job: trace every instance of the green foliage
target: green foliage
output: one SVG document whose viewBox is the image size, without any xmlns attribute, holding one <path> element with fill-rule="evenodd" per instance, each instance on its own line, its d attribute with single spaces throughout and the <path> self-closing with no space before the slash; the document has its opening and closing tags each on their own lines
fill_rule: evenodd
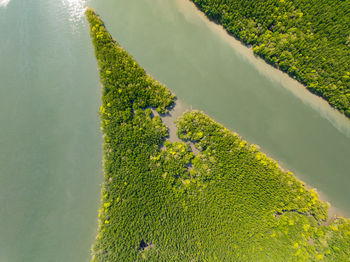
<svg viewBox="0 0 350 262">
<path fill-rule="evenodd" d="M 152 79 L 110 36 L 99 17 L 90 8 L 86 13 L 89 22 L 103 86 L 102 104 L 100 112 L 102 129 L 104 134 L 104 182 L 102 186 L 98 233 L 92 252 L 92 261 L 286 261 L 304 261 L 323 260 L 346 261 L 349 256 L 350 226 L 346 219 L 338 219 L 326 226 L 328 206 L 320 201 L 314 190 L 309 190 L 289 172 L 285 172 L 279 168 L 277 163 L 243 140 L 236 134 L 232 133 L 200 112 L 194 111 L 184 114 L 177 122 L 179 137 L 185 141 L 172 143 L 164 141 L 169 132 L 159 116 L 153 116 L 150 107 L 157 108 L 159 112 L 166 112 L 173 103 L 174 97 L 167 88 Z M 197 156 L 191 151 L 190 142 L 200 151 Z"/>
<path fill-rule="evenodd" d="M 230 33 L 246 44 L 251 45 L 255 53 L 271 64 L 285 72 L 307 86 L 310 91 L 324 98 L 334 107 L 350 118 L 350 5 L 350 1 L 346 0 L 236 0 L 192 0 L 207 16 L 223 26 Z"/>
</svg>

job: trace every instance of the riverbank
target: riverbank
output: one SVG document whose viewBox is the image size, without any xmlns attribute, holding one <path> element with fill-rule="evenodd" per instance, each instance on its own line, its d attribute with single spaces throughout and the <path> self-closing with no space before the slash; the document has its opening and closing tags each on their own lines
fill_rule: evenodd
<svg viewBox="0 0 350 262">
<path fill-rule="evenodd" d="M 182 101 L 176 100 L 173 107 L 169 110 L 168 114 L 164 115 L 159 115 L 155 109 L 151 109 L 154 116 L 160 116 L 163 122 L 167 127 L 169 135 L 165 141 L 174 142 L 183 142 L 177 135 L 178 127 L 177 129 L 176 121 L 185 114 L 192 112 L 192 106 L 185 105 Z M 337 218 L 346 217 L 345 212 L 332 205 L 330 200 L 325 194 L 321 192 L 316 188 L 312 187 L 312 186 L 305 183 L 299 174 L 294 174 L 295 178 L 308 189 L 317 192 L 320 201 L 327 203 L 328 207 L 328 219 L 327 223 L 336 219 Z M 190 146 L 192 151 L 197 156 L 200 152 L 194 145 L 194 143 L 190 142 Z M 284 173 L 291 172 L 285 168 L 279 162 L 279 166 Z M 265 152 L 262 153 L 270 159 L 273 158 Z M 254 145 L 260 152 L 261 150 L 260 146 Z M 219 122 L 211 117 L 215 123 Z M 246 141 L 250 144 L 253 144 L 248 140 Z M 225 125 L 218 123 L 223 126 Z"/>
<path fill-rule="evenodd" d="M 181 100 L 199 110 L 203 111 L 230 129 L 244 135 L 245 139 L 262 147 L 273 159 L 277 159 L 286 169 L 291 170 L 305 182 L 317 188 L 342 210 L 350 215 L 350 205 L 348 201 L 350 193 L 347 189 L 350 182 L 350 163 L 345 156 L 350 156 L 350 140 L 319 113 L 294 95 L 277 82 L 270 80 L 269 76 L 259 73 L 254 66 L 245 59 L 225 41 L 207 26 L 205 21 L 197 15 L 197 9 L 190 6 L 186 8 L 187 12 L 186 16 L 180 11 L 175 1 L 140 0 L 138 5 L 120 0 L 112 1 L 95 1 L 94 5 L 104 18 L 112 35 L 117 36 L 120 44 L 125 47 L 152 76 L 168 86 Z M 144 24 L 148 24 L 147 31 L 141 29 Z"/>
<path fill-rule="evenodd" d="M 168 89 L 150 77 L 137 63 L 110 35 L 97 15 L 90 8 L 87 13 L 103 88 L 102 92 L 101 123 L 104 134 L 104 167 L 105 179 L 101 193 L 102 199 L 99 217 L 99 232 L 93 248 L 93 261 L 135 261 L 147 259 L 151 261 L 223 260 L 227 259 L 253 261 L 264 259 L 289 261 L 312 260 L 327 258 L 341 260 L 349 256 L 347 243 L 350 233 L 349 221 L 339 218 L 328 226 L 321 225 L 327 220 L 327 205 L 319 200 L 316 192 L 309 190 L 289 172 L 284 172 L 279 165 L 256 148 L 200 112 L 192 111 L 186 113 L 177 120 L 178 133 L 180 140 L 194 143 L 200 153 L 195 156 L 186 142 L 164 142 L 168 134 L 167 128 L 159 116 L 152 116 L 152 110 L 148 107 L 157 108 L 157 113 L 166 114 L 174 103 L 174 97 Z"/>
<path fill-rule="evenodd" d="M 176 0 L 175 2 L 187 20 L 195 22 L 193 18 L 193 13 L 200 18 L 207 26 L 211 30 L 231 46 L 242 58 L 246 60 L 258 70 L 263 75 L 280 84 L 304 103 L 308 105 L 321 115 L 322 117 L 326 119 L 338 130 L 349 138 L 350 138 L 350 119 L 335 109 L 323 98 L 311 92 L 302 84 L 284 72 L 269 64 L 260 57 L 254 54 L 253 48 L 248 46 L 231 34 L 220 24 L 208 18 L 205 13 L 200 10 L 191 0 Z"/>
<path fill-rule="evenodd" d="M 244 1 L 237 0 L 217 5 L 215 1 L 192 0 L 192 2 L 214 22 L 222 25 L 227 32 L 247 45 L 253 46 L 254 53 L 260 56 L 268 63 L 285 72 L 307 86 L 308 90 L 324 98 L 330 104 L 348 117 L 350 116 L 350 100 L 349 96 L 350 74 L 350 69 L 347 61 L 350 56 L 348 46 L 350 45 L 349 28 L 344 25 L 344 19 L 348 19 L 345 11 L 350 7 L 347 3 L 341 3 L 345 6 L 341 12 L 334 12 L 340 8 L 335 0 L 324 3 L 315 3 L 315 6 L 300 1 L 297 7 L 290 3 L 268 1 L 257 3 L 259 8 L 254 7 L 255 3 L 243 4 Z M 307 11 L 308 15 L 303 17 L 303 13 Z"/>
</svg>

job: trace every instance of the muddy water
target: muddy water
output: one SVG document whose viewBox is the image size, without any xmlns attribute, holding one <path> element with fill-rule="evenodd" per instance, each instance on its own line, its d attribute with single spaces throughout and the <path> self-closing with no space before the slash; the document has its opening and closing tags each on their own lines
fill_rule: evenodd
<svg viewBox="0 0 350 262">
<path fill-rule="evenodd" d="M 254 56 L 251 50 L 243 46 L 233 38 L 227 35 L 222 28 L 208 21 L 202 13 L 198 11 L 189 0 L 100 0 L 91 2 L 103 18 L 109 30 L 118 41 L 148 72 L 175 92 L 180 101 L 197 109 L 202 110 L 222 124 L 237 132 L 250 142 L 257 144 L 270 156 L 276 159 L 285 168 L 291 170 L 299 177 L 311 186 L 316 188 L 334 206 L 345 215 L 350 215 L 350 160 L 350 121 L 329 106 L 321 99 L 311 94 L 297 82 Z"/>
</svg>

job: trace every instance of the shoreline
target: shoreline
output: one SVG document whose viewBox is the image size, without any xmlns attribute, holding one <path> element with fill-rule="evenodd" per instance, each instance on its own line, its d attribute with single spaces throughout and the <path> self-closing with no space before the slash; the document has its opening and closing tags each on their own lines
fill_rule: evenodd
<svg viewBox="0 0 350 262">
<path fill-rule="evenodd" d="M 235 259 L 253 260 L 263 258 L 277 260 L 281 257 L 306 257 L 314 260 L 327 255 L 340 259 L 348 257 L 348 245 L 350 230 L 349 219 L 329 220 L 328 205 L 320 200 L 319 194 L 305 188 L 306 184 L 279 166 L 276 161 L 269 157 L 252 144 L 248 144 L 241 136 L 229 130 L 201 111 L 191 110 L 176 121 L 178 137 L 196 144 L 202 153 L 196 159 L 184 143 L 168 143 L 162 151 L 162 144 L 169 136 L 167 128 L 171 129 L 171 134 L 175 132 L 173 122 L 177 114 L 182 114 L 182 107 L 175 108 L 175 95 L 164 85 L 149 76 L 145 70 L 116 42 L 108 32 L 99 16 L 89 8 L 86 15 L 90 25 L 90 30 L 104 91 L 100 111 L 101 127 L 104 134 L 103 160 L 104 182 L 101 191 L 98 234 L 92 249 L 92 261 L 121 260 L 125 261 L 171 259 L 185 260 L 189 258 L 224 260 L 228 257 Z M 164 118 L 170 117 L 162 122 L 161 117 L 152 118 L 152 107 Z M 199 240 L 198 249 L 193 249 L 192 239 Z M 329 250 L 326 245 L 335 243 L 338 248 Z M 266 248 L 274 248 L 266 254 Z M 189 170 L 193 163 L 195 170 Z"/>
<path fill-rule="evenodd" d="M 250 50 L 255 57 L 256 59 L 261 60 L 266 64 L 280 72 L 286 75 L 290 78 L 294 80 L 300 85 L 304 88 L 310 93 L 315 96 L 322 99 L 322 101 L 323 101 L 333 109 L 346 118 L 350 120 L 350 116 L 348 116 L 344 113 L 341 112 L 332 106 L 326 99 L 319 95 L 318 95 L 307 88 L 306 84 L 302 83 L 295 79 L 296 78 L 291 76 L 286 72 L 285 72 L 278 67 L 276 67 L 272 64 L 269 63 L 263 59 L 263 58 L 256 54 L 254 54 L 252 46 L 243 42 L 243 41 L 234 35 L 228 32 L 223 25 L 222 25 L 217 21 L 207 16 L 204 11 L 201 10 L 193 1 L 194 0 L 188 0 L 194 7 L 197 11 L 201 13 L 202 19 L 204 18 L 213 24 L 219 27 L 225 34 L 231 38 L 232 38 L 238 42 L 238 45 L 240 45 Z M 182 0 L 175 0 L 178 1 L 184 1 Z"/>
<path fill-rule="evenodd" d="M 253 145 L 257 146 L 258 151 L 262 153 L 269 159 L 278 163 L 280 170 L 285 173 L 289 172 L 293 173 L 293 177 L 304 186 L 306 190 L 313 190 L 317 193 L 319 201 L 326 204 L 328 207 L 328 219 L 324 223 L 329 223 L 340 218 L 347 218 L 346 213 L 337 207 L 332 204 L 326 194 L 325 194 L 317 188 L 308 183 L 304 182 L 303 177 L 295 173 L 291 170 L 284 168 L 283 163 L 277 159 L 272 157 L 267 153 L 258 145 L 256 145 L 245 139 L 242 135 L 231 129 L 227 129 L 232 133 L 238 134 L 238 135 L 242 141 L 246 141 L 249 145 Z M 169 131 L 169 137 L 165 140 L 172 143 L 175 142 L 185 142 L 177 136 L 177 127 L 175 121 L 181 116 L 187 112 L 195 111 L 199 111 L 203 113 L 213 120 L 216 123 L 224 127 L 226 126 L 218 121 L 213 117 L 206 113 L 200 110 L 192 109 L 192 106 L 189 106 L 177 98 L 175 101 L 174 106 L 169 111 L 167 115 L 159 115 L 154 108 L 152 109 L 152 113 L 161 117 L 162 121 L 167 127 Z M 190 142 L 192 152 L 197 155 L 199 151 L 195 146 L 196 152 L 193 151 L 194 143 Z"/>
<path fill-rule="evenodd" d="M 320 114 L 320 116 L 328 121 L 341 133 L 350 139 L 350 118 L 347 117 L 339 111 L 334 108 L 324 99 L 320 96 L 314 94 L 307 89 L 306 86 L 291 77 L 286 73 L 269 64 L 260 57 L 254 54 L 252 48 L 246 45 L 232 35 L 228 33 L 226 29 L 221 25 L 209 19 L 204 12 L 202 12 L 191 0 L 176 0 L 175 3 L 185 18 L 187 20 L 193 23 L 200 22 L 204 22 L 207 27 L 225 42 L 243 59 L 252 64 L 257 71 L 262 75 L 281 85 L 304 103 L 309 106 L 315 111 Z"/>
</svg>

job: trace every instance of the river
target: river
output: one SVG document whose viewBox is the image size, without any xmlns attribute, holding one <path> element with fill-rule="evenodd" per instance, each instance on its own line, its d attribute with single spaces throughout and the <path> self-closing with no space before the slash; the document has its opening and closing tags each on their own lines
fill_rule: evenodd
<svg viewBox="0 0 350 262">
<path fill-rule="evenodd" d="M 97 214 L 102 177 L 101 164 L 102 150 L 98 116 L 100 100 L 100 87 L 93 50 L 90 41 L 81 2 L 75 2 L 56 0 L 13 0 L 0 3 L 0 177 L 0 262 L 53 262 L 88 261 L 90 256 L 89 251 L 96 235 L 97 223 Z"/>
<path fill-rule="evenodd" d="M 250 50 L 228 35 L 220 27 L 209 21 L 187 0 L 101 0 L 93 2 L 93 6 L 102 17 L 111 33 L 116 39 L 151 75 L 168 86 L 184 104 L 191 105 L 193 109 L 202 110 L 219 122 L 237 132 L 250 142 L 258 145 L 270 156 L 276 159 L 285 168 L 291 170 L 300 178 L 312 187 L 316 188 L 321 195 L 342 213 L 350 215 L 350 144 L 350 121 L 332 108 L 324 101 L 309 92 L 294 80 L 255 57 Z"/>
<path fill-rule="evenodd" d="M 2 124 L 0 132 L 0 196 L 1 202 L 0 261 L 88 261 L 90 248 L 97 226 L 97 209 L 101 179 L 101 142 L 97 113 L 100 95 L 97 71 L 86 23 L 81 12 L 85 2 L 80 0 L 0 0 L 0 119 Z M 320 192 L 323 198 L 330 202 L 340 214 L 350 216 L 350 121 L 291 79 L 253 56 L 251 51 L 229 36 L 218 26 L 210 22 L 187 0 L 92 0 L 91 4 L 101 15 L 111 33 L 117 40 L 151 75 L 168 86 L 178 96 L 182 106 L 202 110 L 219 122 L 242 135 L 249 142 L 257 144 L 270 156 L 276 159 L 284 168 L 292 170 L 297 176 Z"/>
</svg>

